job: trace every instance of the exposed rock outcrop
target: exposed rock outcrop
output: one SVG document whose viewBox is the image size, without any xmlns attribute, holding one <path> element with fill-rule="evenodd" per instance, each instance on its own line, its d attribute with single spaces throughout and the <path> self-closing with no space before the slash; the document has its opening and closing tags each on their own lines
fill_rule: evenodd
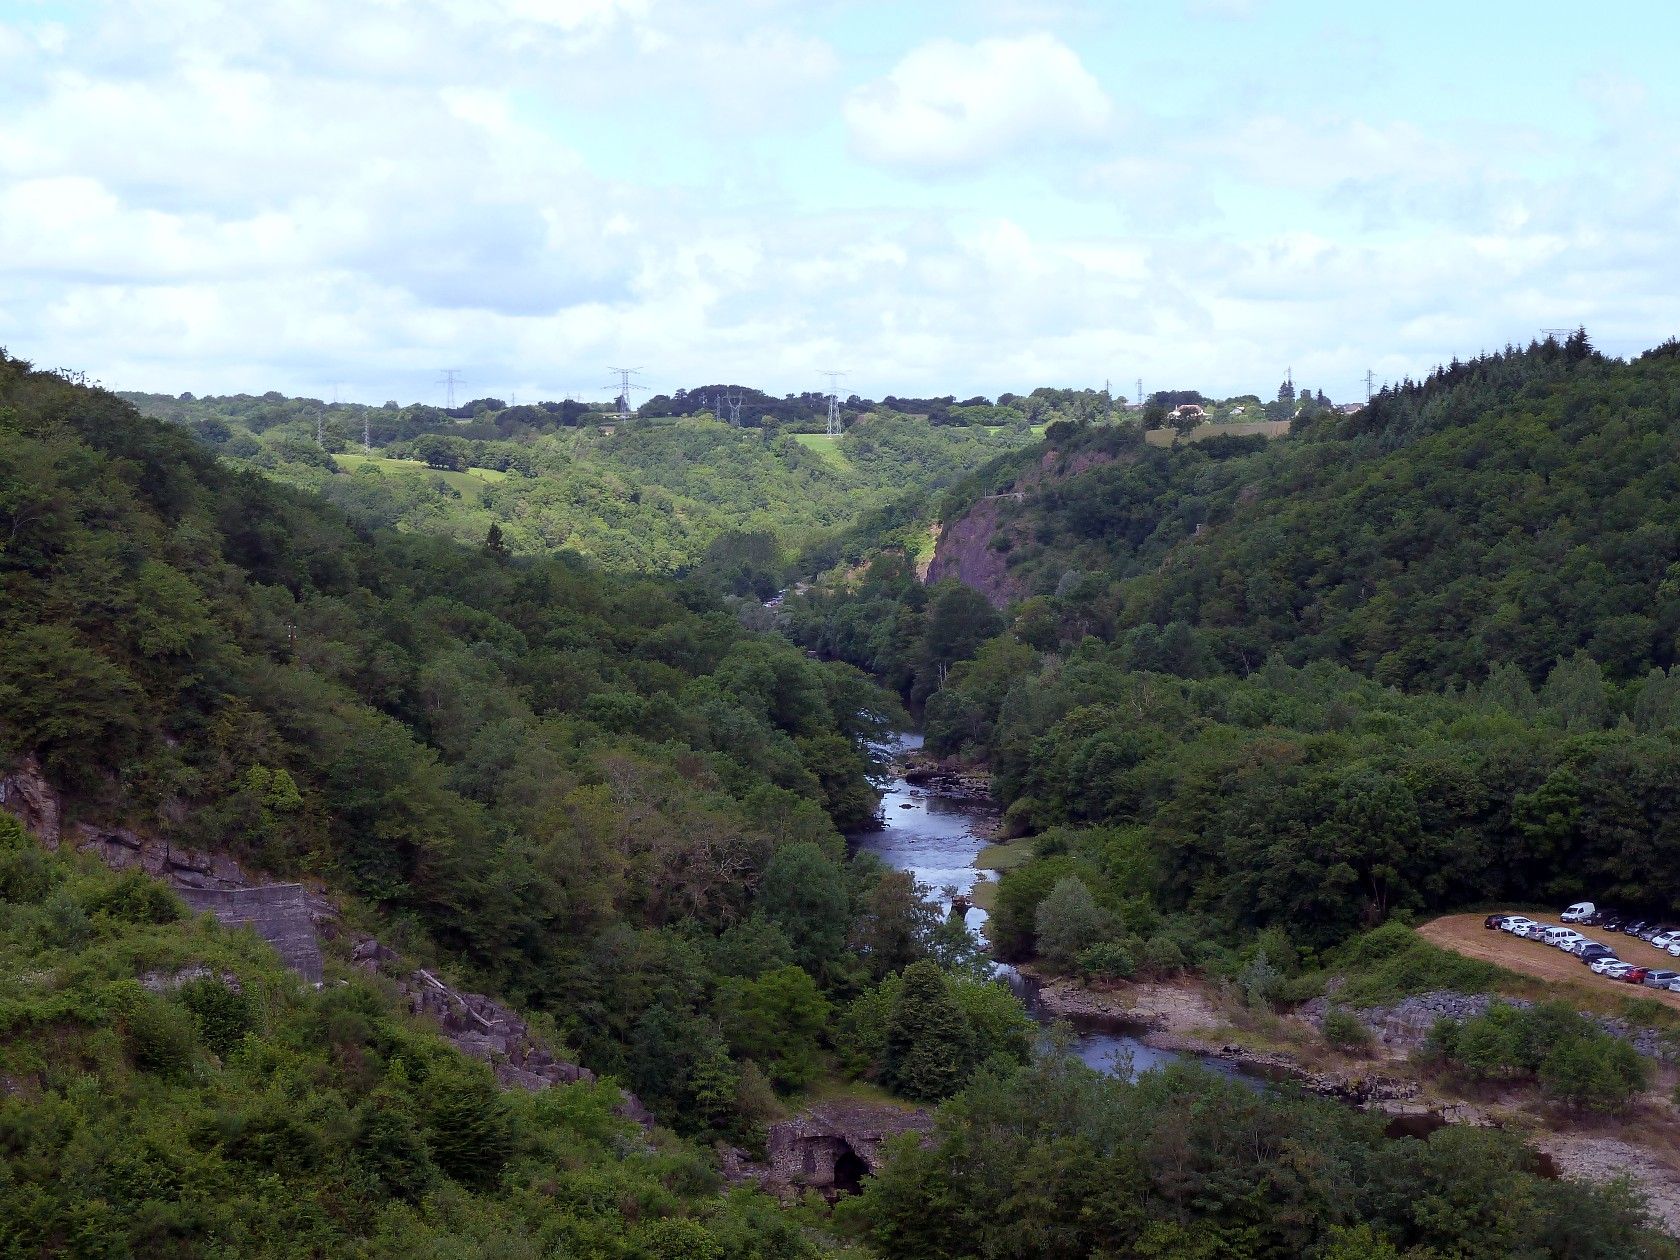
<svg viewBox="0 0 1680 1260">
<path fill-rule="evenodd" d="M 950 761 L 943 761 L 919 750 L 907 750 L 901 754 L 890 770 L 907 783 L 945 797 L 985 803 L 991 803 L 991 782 L 989 773 Z"/>
<path fill-rule="evenodd" d="M 61 834 L 62 812 L 58 794 L 46 780 L 36 758 L 30 754 L 0 777 L 0 807 L 13 815 L 48 848 L 56 848 Z"/>
<path fill-rule="evenodd" d="M 1001 608 L 1021 595 L 1007 562 L 1007 553 L 994 549 L 990 544 L 1003 522 L 1005 504 L 1014 504 L 1013 495 L 978 500 L 962 516 L 944 525 L 924 580 L 930 584 L 951 577 L 984 595 L 991 604 Z"/>
<path fill-rule="evenodd" d="M 1449 991 L 1436 991 L 1410 997 L 1391 1005 L 1368 1008 L 1343 1007 L 1367 1027 L 1379 1043 L 1394 1051 L 1408 1051 L 1423 1045 L 1436 1022 L 1444 1018 L 1458 1024 L 1485 1014 L 1496 1001 L 1523 1010 L 1534 1004 L 1526 999 L 1462 994 Z M 1651 1058 L 1673 1059 L 1675 1049 L 1654 1029 L 1636 1027 L 1621 1019 L 1582 1012 L 1584 1016 L 1610 1035 L 1627 1040 L 1638 1052 Z M 1303 1004 L 1297 1014 L 1319 1028 L 1334 999 L 1320 997 Z"/>
</svg>

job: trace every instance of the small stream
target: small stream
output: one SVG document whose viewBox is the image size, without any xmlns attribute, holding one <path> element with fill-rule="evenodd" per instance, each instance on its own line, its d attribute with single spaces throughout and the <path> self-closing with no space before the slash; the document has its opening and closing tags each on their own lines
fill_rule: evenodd
<svg viewBox="0 0 1680 1260">
<path fill-rule="evenodd" d="M 973 863 L 990 841 L 986 836 L 996 814 L 987 805 L 914 785 L 896 776 L 883 784 L 882 827 L 849 836 L 853 850 L 873 853 L 888 865 L 907 872 L 927 887 L 947 911 L 951 904 L 947 888 L 966 895 L 981 878 Z M 1131 1075 L 1177 1061 L 1193 1061 L 1222 1074 L 1247 1080 L 1229 1063 L 1150 1048 L 1133 1035 L 1093 1022 L 1072 1021 L 1077 1038 L 1072 1048 L 1086 1064 L 1104 1073 Z M 1010 964 L 996 964 L 997 975 L 1015 990 L 1037 1022 L 1047 1026 L 1052 1021 L 1037 1002 L 1036 988 Z M 967 910 L 965 922 L 971 932 L 979 933 L 986 919 L 986 912 L 978 907 Z M 922 745 L 919 733 L 901 735 L 895 749 L 914 750 Z"/>
</svg>

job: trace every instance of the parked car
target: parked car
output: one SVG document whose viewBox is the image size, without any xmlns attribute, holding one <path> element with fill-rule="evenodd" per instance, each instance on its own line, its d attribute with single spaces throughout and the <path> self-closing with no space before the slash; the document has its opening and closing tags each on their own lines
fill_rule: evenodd
<svg viewBox="0 0 1680 1260">
<path fill-rule="evenodd" d="M 1589 901 L 1580 901 L 1566 908 L 1560 917 L 1563 923 L 1570 924 L 1589 922 L 1597 911 L 1596 905 Z"/>
<path fill-rule="evenodd" d="M 1669 991 L 1680 992 L 1680 978 L 1670 981 L 1668 987 Z"/>
<path fill-rule="evenodd" d="M 1510 934 L 1519 934 L 1529 926 L 1536 926 L 1533 920 L 1520 915 L 1503 916 L 1503 920 L 1499 925 L 1500 929 Z"/>
<path fill-rule="evenodd" d="M 1629 935 L 1636 935 L 1648 925 L 1648 921 L 1638 918 L 1624 921 L 1618 929 L 1623 933 Z"/>
<path fill-rule="evenodd" d="M 1615 952 L 1608 947 L 1598 943 L 1589 943 L 1576 952 L 1582 963 L 1589 964 L 1603 958 L 1616 959 Z"/>
<path fill-rule="evenodd" d="M 1612 913 L 1606 913 L 1597 919 L 1595 925 L 1604 931 L 1619 932 L 1624 921 L 1620 915 Z"/>
<path fill-rule="evenodd" d="M 1652 937 L 1650 943 L 1654 948 L 1666 950 L 1671 946 L 1680 942 L 1680 931 L 1669 929 Z"/>
<path fill-rule="evenodd" d="M 1583 935 L 1573 928 L 1551 925 L 1544 928 L 1538 937 L 1544 943 L 1556 947 L 1560 947 L 1572 940 L 1581 939 Z"/>
<path fill-rule="evenodd" d="M 1667 989 L 1672 981 L 1680 978 L 1680 972 L 1671 969 L 1661 968 L 1647 969 L 1642 981 L 1645 986 L 1660 989 Z"/>
<path fill-rule="evenodd" d="M 1680 941 L 1668 946 L 1667 951 L 1671 956 L 1680 957 Z"/>
<path fill-rule="evenodd" d="M 1498 914 L 1489 914 L 1484 921 L 1484 928 L 1492 930 L 1501 928 L 1509 916 Z"/>
<path fill-rule="evenodd" d="M 1604 947 L 1600 943 L 1584 936 L 1580 936 L 1561 945 L 1563 951 L 1577 956 L 1584 950 L 1594 946 Z"/>
<path fill-rule="evenodd" d="M 1647 972 L 1646 968 L 1635 965 L 1616 975 L 1615 978 L 1630 984 L 1641 984 Z"/>
<path fill-rule="evenodd" d="M 1540 922 L 1534 922 L 1524 927 L 1519 929 L 1517 934 L 1528 940 L 1541 941 L 1546 931 L 1557 925 Z"/>
<path fill-rule="evenodd" d="M 1615 972 L 1630 965 L 1618 960 L 1612 954 L 1593 960 L 1589 965 L 1590 970 L 1596 974 L 1610 976 Z"/>
</svg>

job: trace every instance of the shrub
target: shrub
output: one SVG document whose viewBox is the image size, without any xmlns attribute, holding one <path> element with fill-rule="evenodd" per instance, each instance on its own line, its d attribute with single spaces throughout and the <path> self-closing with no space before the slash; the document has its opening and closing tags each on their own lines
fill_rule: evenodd
<svg viewBox="0 0 1680 1260">
<path fill-rule="evenodd" d="M 1184 952 L 1175 940 L 1163 934 L 1149 938 L 1143 949 L 1143 966 L 1150 974 L 1160 977 L 1175 975 L 1186 969 L 1187 962 Z"/>
<path fill-rule="evenodd" d="M 1362 1052 L 1369 1049 L 1373 1039 L 1369 1030 L 1353 1013 L 1336 1006 L 1326 1012 L 1322 1025 L 1322 1035 L 1327 1043 L 1341 1050 L 1352 1052 Z"/>
<path fill-rule="evenodd" d="M 200 1037 L 206 1046 L 220 1058 L 225 1059 L 240 1043 L 253 1026 L 252 1003 L 247 995 L 231 988 L 221 980 L 207 977 L 184 984 L 178 995 L 179 1002 L 193 1015 Z"/>
<path fill-rule="evenodd" d="M 137 1067 L 164 1076 L 181 1076 L 191 1067 L 197 1042 L 193 1021 L 184 1009 L 143 992 L 126 999 L 122 1024 L 126 1046 L 130 1057 Z"/>
<path fill-rule="evenodd" d="M 1061 879 L 1037 907 L 1034 920 L 1039 953 L 1051 964 L 1062 967 L 1071 966 L 1082 951 L 1099 942 L 1112 926 L 1110 916 L 1098 906 L 1086 884 L 1076 876 L 1070 875 Z"/>
<path fill-rule="evenodd" d="M 1601 1033 L 1564 1040 L 1552 1049 L 1540 1067 L 1539 1078 L 1545 1094 L 1571 1105 L 1602 1112 L 1621 1112 L 1649 1081 L 1649 1066 L 1627 1041 Z"/>
<path fill-rule="evenodd" d="M 1135 969 L 1135 961 L 1131 950 L 1124 943 L 1117 941 L 1107 941 L 1088 947 L 1078 955 L 1077 966 L 1080 973 L 1091 980 L 1110 981 L 1125 979 L 1131 976 Z"/>
<path fill-rule="evenodd" d="M 158 924 L 174 922 L 183 917 L 183 906 L 167 887 L 138 870 L 129 870 L 122 873 L 116 880 L 102 886 L 88 899 L 86 906 L 89 912 L 125 923 L 140 924 Z"/>
</svg>

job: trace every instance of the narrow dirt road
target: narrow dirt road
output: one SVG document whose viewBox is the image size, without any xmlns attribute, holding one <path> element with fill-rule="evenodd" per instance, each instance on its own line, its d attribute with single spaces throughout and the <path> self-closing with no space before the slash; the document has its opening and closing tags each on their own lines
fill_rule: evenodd
<svg viewBox="0 0 1680 1260">
<path fill-rule="evenodd" d="M 1431 943 L 1470 958 L 1481 960 L 1542 980 L 1584 988 L 1601 995 L 1648 997 L 1680 1009 L 1680 994 L 1617 982 L 1591 973 L 1577 958 L 1547 945 L 1483 927 L 1484 914 L 1446 916 L 1422 925 L 1417 931 Z M 1663 967 L 1680 971 L 1680 961 L 1636 938 L 1584 928 L 1584 934 L 1610 947 L 1622 960 L 1641 966 Z"/>
</svg>

